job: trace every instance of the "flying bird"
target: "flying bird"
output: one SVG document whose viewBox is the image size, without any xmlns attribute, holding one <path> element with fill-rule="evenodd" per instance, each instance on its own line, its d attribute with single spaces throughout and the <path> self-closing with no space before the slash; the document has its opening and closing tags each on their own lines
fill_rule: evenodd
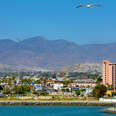
<svg viewBox="0 0 116 116">
<path fill-rule="evenodd" d="M 80 5 L 76 6 L 76 8 L 87 7 L 87 8 L 100 7 L 102 5 L 98 4 L 87 4 L 85 5 Z"/>
</svg>

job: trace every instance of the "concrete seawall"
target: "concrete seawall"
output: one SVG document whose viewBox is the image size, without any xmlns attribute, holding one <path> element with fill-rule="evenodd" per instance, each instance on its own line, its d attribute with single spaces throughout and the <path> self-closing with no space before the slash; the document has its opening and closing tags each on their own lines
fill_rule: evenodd
<svg viewBox="0 0 116 116">
<path fill-rule="evenodd" d="M 13 106 L 18 105 L 25 105 L 23 106 L 28 105 L 40 105 L 51 106 L 49 105 L 53 106 L 52 105 L 67 106 L 116 106 L 116 103 L 110 103 L 96 102 L 89 102 L 83 101 L 85 102 L 71 101 L 73 102 L 69 101 L 0 101 L 0 105 L 15 105 Z"/>
</svg>

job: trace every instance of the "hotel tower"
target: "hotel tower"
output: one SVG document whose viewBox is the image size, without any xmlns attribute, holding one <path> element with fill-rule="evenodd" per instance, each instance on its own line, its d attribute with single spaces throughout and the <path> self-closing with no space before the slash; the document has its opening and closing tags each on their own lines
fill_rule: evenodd
<svg viewBox="0 0 116 116">
<path fill-rule="evenodd" d="M 116 63 L 110 63 L 109 61 L 105 60 L 104 59 L 102 66 L 103 64 L 102 69 L 103 83 L 103 84 L 107 86 L 108 85 L 112 85 L 115 89 L 116 87 Z"/>
</svg>

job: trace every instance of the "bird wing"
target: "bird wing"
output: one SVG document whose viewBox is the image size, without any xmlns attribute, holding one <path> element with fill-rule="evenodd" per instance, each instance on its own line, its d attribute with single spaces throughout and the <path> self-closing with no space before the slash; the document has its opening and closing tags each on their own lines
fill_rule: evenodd
<svg viewBox="0 0 116 116">
<path fill-rule="evenodd" d="M 82 7 L 82 5 L 78 5 L 78 6 L 75 7 L 78 8 Z"/>
<path fill-rule="evenodd" d="M 76 8 L 85 7 L 87 6 L 85 5 L 80 5 L 76 6 Z"/>
<path fill-rule="evenodd" d="M 99 4 L 94 4 L 91 6 L 95 6 L 100 7 L 103 5 Z"/>
</svg>

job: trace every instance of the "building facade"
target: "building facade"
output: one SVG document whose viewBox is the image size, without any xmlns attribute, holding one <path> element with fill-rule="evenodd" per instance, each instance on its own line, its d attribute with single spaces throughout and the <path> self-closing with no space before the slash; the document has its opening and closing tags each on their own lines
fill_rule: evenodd
<svg viewBox="0 0 116 116">
<path fill-rule="evenodd" d="M 102 66 L 102 72 L 103 80 L 103 84 L 107 86 L 108 85 L 110 85 L 114 87 L 115 89 L 116 87 L 116 63 L 110 63 L 109 61 L 105 60 L 104 59 Z"/>
</svg>

